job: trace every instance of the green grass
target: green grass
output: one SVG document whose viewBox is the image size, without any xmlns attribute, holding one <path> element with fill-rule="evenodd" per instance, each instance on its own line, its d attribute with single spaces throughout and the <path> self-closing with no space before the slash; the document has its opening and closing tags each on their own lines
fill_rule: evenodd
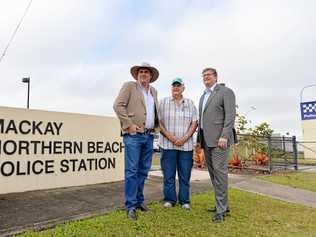
<svg viewBox="0 0 316 237">
<path fill-rule="evenodd" d="M 316 173 L 298 172 L 292 172 L 290 173 L 285 173 L 275 174 L 270 176 L 266 176 L 258 177 L 260 179 L 271 182 L 284 185 L 291 186 L 291 187 L 303 189 L 308 190 L 315 192 L 316 192 Z"/>
<path fill-rule="evenodd" d="M 214 205 L 213 193 L 208 193 L 192 196 L 192 211 L 189 212 L 176 207 L 169 209 L 163 209 L 160 203 L 154 203 L 150 206 L 153 210 L 149 213 L 140 213 L 137 222 L 131 222 L 127 220 L 125 211 L 115 211 L 99 217 L 80 221 L 75 221 L 60 225 L 53 229 L 38 233 L 34 232 L 25 233 L 22 236 L 88 236 L 164 236 L 214 236 L 218 237 L 225 236 L 260 236 L 279 237 L 284 236 L 288 237 L 295 236 L 316 236 L 316 209 L 311 208 L 285 202 L 254 194 L 233 189 L 229 189 L 231 216 L 226 218 L 223 223 L 215 224 L 211 222 L 211 217 L 206 208 Z"/>
</svg>

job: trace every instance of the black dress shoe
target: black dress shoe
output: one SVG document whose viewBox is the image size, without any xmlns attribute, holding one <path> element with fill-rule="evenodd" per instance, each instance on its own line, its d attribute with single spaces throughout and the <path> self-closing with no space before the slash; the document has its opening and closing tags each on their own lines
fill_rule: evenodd
<svg viewBox="0 0 316 237">
<path fill-rule="evenodd" d="M 143 212 L 148 212 L 151 210 L 144 204 L 142 204 L 138 206 L 137 209 L 138 209 Z"/>
<path fill-rule="evenodd" d="M 224 215 L 226 216 L 230 216 L 230 209 L 229 208 L 225 211 Z"/>
<path fill-rule="evenodd" d="M 127 211 L 127 215 L 128 219 L 133 220 L 131 221 L 136 221 L 137 220 L 136 211 L 135 209 L 131 209 Z"/>
<path fill-rule="evenodd" d="M 225 217 L 224 213 L 218 213 L 213 216 L 212 221 L 216 223 L 219 223 L 224 221 Z"/>
<path fill-rule="evenodd" d="M 207 211 L 210 212 L 216 212 L 216 207 L 212 208 L 208 208 Z M 224 213 L 224 215 L 230 215 L 230 209 L 228 208 Z"/>
</svg>

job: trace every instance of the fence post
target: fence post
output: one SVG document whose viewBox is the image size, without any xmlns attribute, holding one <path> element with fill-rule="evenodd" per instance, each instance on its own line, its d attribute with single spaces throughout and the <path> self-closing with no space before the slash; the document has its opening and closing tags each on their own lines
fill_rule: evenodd
<svg viewBox="0 0 316 237">
<path fill-rule="evenodd" d="M 282 146 L 283 152 L 286 152 L 285 137 L 286 136 L 282 136 Z"/>
<path fill-rule="evenodd" d="M 294 160 L 294 169 L 297 170 L 298 170 L 298 158 L 297 145 L 296 136 L 293 136 L 292 139 L 293 148 Z"/>
<path fill-rule="evenodd" d="M 268 136 L 268 148 L 269 164 L 269 173 L 271 174 L 273 169 L 272 162 L 272 151 L 271 140 L 271 136 Z"/>
</svg>

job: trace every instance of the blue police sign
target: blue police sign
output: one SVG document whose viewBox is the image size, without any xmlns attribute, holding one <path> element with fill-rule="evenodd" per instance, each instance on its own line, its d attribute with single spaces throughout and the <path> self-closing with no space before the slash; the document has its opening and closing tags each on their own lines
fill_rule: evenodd
<svg viewBox="0 0 316 237">
<path fill-rule="evenodd" d="M 315 119 L 316 121 L 316 101 L 313 101 L 309 102 L 304 102 L 300 104 L 301 112 L 301 119 L 304 120 L 310 120 Z"/>
</svg>

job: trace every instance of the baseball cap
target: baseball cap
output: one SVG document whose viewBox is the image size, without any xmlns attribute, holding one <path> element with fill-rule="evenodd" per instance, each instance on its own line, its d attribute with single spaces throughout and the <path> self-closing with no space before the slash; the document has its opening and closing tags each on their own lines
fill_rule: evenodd
<svg viewBox="0 0 316 237">
<path fill-rule="evenodd" d="M 182 79 L 178 77 L 174 79 L 173 78 L 171 85 L 177 84 L 184 85 L 184 83 Z"/>
</svg>

